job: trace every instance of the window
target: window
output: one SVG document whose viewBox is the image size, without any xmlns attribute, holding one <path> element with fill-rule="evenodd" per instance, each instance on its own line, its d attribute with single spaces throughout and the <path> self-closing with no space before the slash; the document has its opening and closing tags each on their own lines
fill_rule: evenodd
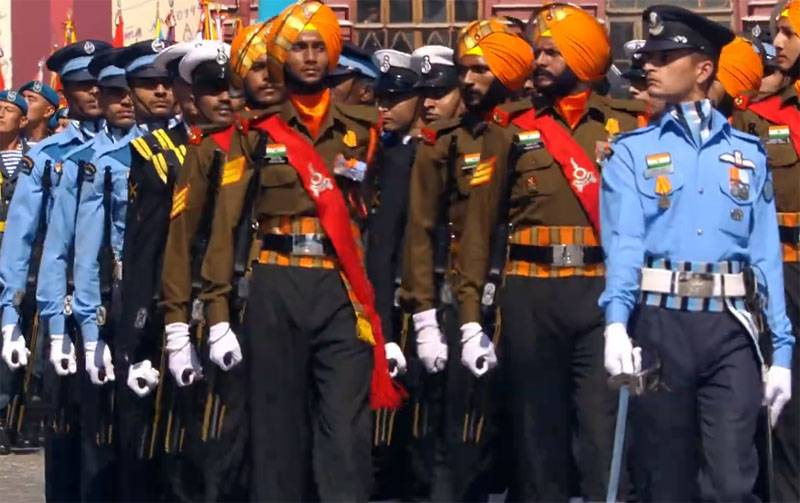
<svg viewBox="0 0 800 503">
<path fill-rule="evenodd" d="M 691 9 L 717 9 L 730 7 L 731 0 L 671 0 L 669 4 L 683 7 Z M 655 5 L 664 4 L 664 0 L 608 0 L 607 9 L 629 9 L 638 8 L 643 9 Z"/>
<path fill-rule="evenodd" d="M 479 18 L 478 9 L 478 0 L 455 0 L 454 6 L 455 8 L 455 20 L 461 22 L 469 22 Z"/>
<path fill-rule="evenodd" d="M 412 2 L 409 0 L 389 0 L 389 21 L 394 23 L 401 22 L 412 22 Z"/>
<path fill-rule="evenodd" d="M 381 0 L 359 0 L 357 8 L 357 19 L 359 23 L 376 23 L 380 22 L 380 16 Z"/>
</svg>

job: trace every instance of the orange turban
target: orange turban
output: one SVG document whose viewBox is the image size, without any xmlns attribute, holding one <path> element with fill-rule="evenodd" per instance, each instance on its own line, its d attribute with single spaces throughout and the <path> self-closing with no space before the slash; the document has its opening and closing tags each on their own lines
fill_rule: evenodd
<svg viewBox="0 0 800 503">
<path fill-rule="evenodd" d="M 265 23 L 243 27 L 236 35 L 231 43 L 231 66 L 234 72 L 243 78 L 249 71 L 255 61 L 266 54 L 266 37 L 268 33 L 270 20 Z"/>
<path fill-rule="evenodd" d="M 504 22 L 496 18 L 483 21 L 474 21 L 464 28 L 459 35 L 457 54 L 458 58 L 468 55 L 483 56 L 493 75 L 509 90 L 514 91 L 521 89 L 525 81 L 532 74 L 534 61 L 532 48 L 525 40 L 515 34 L 510 32 Z"/>
<path fill-rule="evenodd" d="M 793 30 L 800 35 L 800 0 L 790 0 L 785 6 L 781 12 L 779 18 L 783 18 L 784 17 L 788 18 Z"/>
<path fill-rule="evenodd" d="M 759 90 L 763 73 L 763 64 L 760 56 L 751 42 L 741 37 L 737 36 L 734 41 L 724 46 L 721 52 L 717 74 L 717 78 L 722 84 L 725 90 L 730 96 L 749 95 Z"/>
<path fill-rule="evenodd" d="M 532 40 L 536 45 L 541 37 L 551 37 L 569 67 L 581 81 L 595 81 L 603 78 L 611 64 L 611 45 L 605 28 L 592 16 L 582 9 L 573 5 L 558 3 L 546 4 L 532 22 Z"/>
<path fill-rule="evenodd" d="M 303 31 L 314 31 L 319 33 L 325 45 L 329 60 L 329 72 L 336 68 L 343 44 L 339 21 L 337 17 L 331 8 L 316 0 L 307 0 L 298 2 L 284 9 L 273 21 L 267 40 L 267 47 L 270 75 L 279 81 L 283 81 L 283 66 L 287 58 L 289 50 Z"/>
</svg>

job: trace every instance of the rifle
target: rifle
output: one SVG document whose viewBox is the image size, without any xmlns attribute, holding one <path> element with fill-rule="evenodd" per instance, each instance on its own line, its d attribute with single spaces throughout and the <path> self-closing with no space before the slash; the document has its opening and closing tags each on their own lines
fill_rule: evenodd
<svg viewBox="0 0 800 503">
<path fill-rule="evenodd" d="M 231 313 L 238 313 L 231 318 L 240 319 L 244 309 L 248 295 L 249 283 L 246 274 L 250 265 L 251 248 L 256 224 L 255 213 L 255 200 L 257 196 L 260 183 L 260 172 L 265 162 L 266 150 L 268 139 L 266 134 L 261 133 L 254 152 L 255 165 L 247 187 L 242 208 L 242 212 L 237 225 L 234 240 L 234 272 L 232 284 L 234 286 L 231 297 Z"/>
</svg>

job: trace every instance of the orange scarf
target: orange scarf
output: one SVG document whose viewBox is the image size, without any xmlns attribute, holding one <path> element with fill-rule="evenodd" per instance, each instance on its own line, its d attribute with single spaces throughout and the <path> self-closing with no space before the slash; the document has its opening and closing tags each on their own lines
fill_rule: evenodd
<svg viewBox="0 0 800 503">
<path fill-rule="evenodd" d="M 321 125 L 328 112 L 330 101 L 330 90 L 326 89 L 320 93 L 312 95 L 307 95 L 291 94 L 289 98 L 296 111 L 301 121 L 310 133 L 312 139 L 316 140 L 318 136 Z"/>
<path fill-rule="evenodd" d="M 580 121 L 586 111 L 587 103 L 591 94 L 591 90 L 586 90 L 576 94 L 564 97 L 557 102 L 557 109 L 562 116 L 573 131 Z"/>
</svg>

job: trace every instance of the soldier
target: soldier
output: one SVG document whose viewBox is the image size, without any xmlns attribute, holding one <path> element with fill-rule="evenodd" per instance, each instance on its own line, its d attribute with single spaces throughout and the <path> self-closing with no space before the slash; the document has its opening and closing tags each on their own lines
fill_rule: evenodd
<svg viewBox="0 0 800 503">
<path fill-rule="evenodd" d="M 28 150 L 28 145 L 21 133 L 26 123 L 27 104 L 21 95 L 14 91 L 1 91 L 0 96 L 0 193 L 2 197 L 0 201 L 0 241 L 2 240 L 8 209 L 20 171 L 22 157 Z M 6 424 L 7 419 L 14 419 L 16 408 L 8 409 L 12 394 L 16 395 L 22 391 L 22 381 L 19 374 L 12 373 L 9 367 L 5 365 L 0 365 L 0 455 L 5 455 L 11 453 L 12 437 L 16 445 L 27 444 L 23 440 L 23 435 L 11 435 L 14 424 Z"/>
<path fill-rule="evenodd" d="M 23 158 L 23 164 L 8 215 L 0 257 L 0 282 L 5 286 L 0 301 L 3 314 L 3 359 L 13 369 L 27 365 L 28 355 L 24 333 L 33 341 L 36 331 L 29 331 L 35 317 L 35 281 L 40 248 L 52 204 L 51 190 L 60 177 L 63 165 L 61 160 L 67 152 L 91 139 L 98 131 L 102 111 L 98 105 L 96 80 L 88 71 L 88 65 L 94 54 L 109 47 L 108 43 L 92 40 L 85 40 L 67 46 L 53 53 L 47 61 L 47 67 L 60 75 L 73 122 L 63 131 L 42 141 Z M 48 434 L 45 450 L 46 498 L 77 499 L 80 493 L 79 463 L 64 463 L 63 458 L 76 448 L 77 432 L 73 430 L 72 435 Z M 65 348 L 64 359 L 70 361 L 74 359 L 74 348 Z M 61 346 L 57 344 L 56 361 L 60 360 Z M 50 366 L 45 367 L 45 378 L 47 382 Z"/>
<path fill-rule="evenodd" d="M 657 123 L 618 138 L 603 173 L 602 228 L 608 268 L 607 285 L 599 303 L 605 311 L 605 366 L 612 376 L 652 370 L 664 386 L 651 386 L 631 403 L 634 460 L 639 495 L 645 500 L 705 500 L 738 501 L 751 499 L 757 470 L 754 436 L 760 404 L 764 398 L 776 420 L 791 392 L 790 365 L 794 339 L 785 309 L 772 176 L 767 169 L 765 152 L 757 138 L 731 128 L 723 115 L 713 109 L 707 97 L 722 47 L 735 39 L 729 29 L 675 6 L 652 6 L 643 13 L 649 36 L 642 50 L 651 95 L 665 99 L 669 108 Z M 773 340 L 772 366 L 761 381 L 761 355 L 757 343 L 761 294 L 769 298 L 764 311 Z"/>
<path fill-rule="evenodd" d="M 574 494 L 570 484 L 572 466 L 576 466 L 579 496 L 596 500 L 604 497 L 611 451 L 614 399 L 607 386 L 602 357 L 602 313 L 595 305 L 603 287 L 603 255 L 599 243 L 599 168 L 609 142 L 618 132 L 635 128 L 641 101 L 617 102 L 591 92 L 592 83 L 603 78 L 610 64 L 611 47 L 604 27 L 583 10 L 569 4 L 548 4 L 531 20 L 532 38 L 537 56 L 534 80 L 539 95 L 531 106 L 500 106 L 493 114 L 494 122 L 485 133 L 480 159 L 470 179 L 470 194 L 458 261 L 461 280 L 457 295 L 460 303 L 462 361 L 478 377 L 497 364 L 493 346 L 481 322 L 481 304 L 491 304 L 499 279 L 487 282 L 487 273 L 499 277 L 508 244 L 504 283 L 499 296 L 502 338 L 502 369 L 507 388 L 513 467 L 509 495 L 512 499 L 565 500 Z M 492 253 L 492 240 L 500 251 Z M 573 462 L 573 434 L 576 440 Z M 489 258 L 501 257 L 499 263 Z"/>
<path fill-rule="evenodd" d="M 772 89 L 765 89 L 755 102 L 742 101 L 734 116 L 733 126 L 759 137 L 766 151 L 768 164 L 774 181 L 775 202 L 783 260 L 783 273 L 787 311 L 795 335 L 798 329 L 800 308 L 800 242 L 800 192 L 795 188 L 800 167 L 800 118 L 797 81 L 800 62 L 800 1 L 789 1 L 779 15 L 774 43 L 777 54 L 773 61 L 780 71 L 769 78 Z M 800 400 L 795 397 L 775 395 L 776 387 L 774 383 L 767 390 L 768 401 L 773 404 L 770 411 L 773 426 L 774 484 L 772 497 L 777 501 L 796 501 L 800 496 L 800 481 L 797 476 L 797 468 L 800 464 Z M 783 348 L 781 352 L 790 352 L 791 356 L 781 360 L 777 347 L 773 356 L 770 374 L 774 381 L 781 373 L 788 374 L 790 366 L 794 366 L 791 377 L 791 386 L 798 389 L 798 353 L 796 345 L 793 352 Z M 778 414 L 785 400 L 789 400 L 779 419 Z"/>
<path fill-rule="evenodd" d="M 53 129 L 50 122 L 59 106 L 59 97 L 53 88 L 37 80 L 28 82 L 19 88 L 18 91 L 23 96 L 27 103 L 28 107 L 28 112 L 27 116 L 28 120 L 25 130 L 24 135 L 30 147 L 52 134 Z"/>
<path fill-rule="evenodd" d="M 412 64 L 416 72 L 422 76 L 419 87 L 422 103 L 420 117 L 422 124 L 426 125 L 438 120 L 446 120 L 460 115 L 463 110 L 460 92 L 458 86 L 458 75 L 453 60 L 453 49 L 444 46 L 431 45 L 421 47 L 412 53 Z"/>
<path fill-rule="evenodd" d="M 250 398 L 252 462 L 251 500 L 296 500 L 312 498 L 316 492 L 321 500 L 367 500 L 371 476 L 368 396 L 374 408 L 399 406 L 399 397 L 389 377 L 380 322 L 374 308 L 372 290 L 362 266 L 354 233 L 365 212 L 358 194 L 377 139 L 375 110 L 332 103 L 324 78 L 336 65 L 341 47 L 341 31 L 334 11 L 317 1 L 306 1 L 288 7 L 273 21 L 268 38 L 269 78 L 286 84 L 289 98 L 279 113 L 249 124 L 249 129 L 261 132 L 269 148 L 256 150 L 264 169 L 252 176 L 258 183 L 251 207 L 242 210 L 246 222 L 257 223 L 258 263 L 253 266 L 244 321 L 244 339 Z M 214 282 L 230 293 L 234 266 L 231 227 L 223 228 L 220 243 L 228 242 L 207 256 L 204 272 L 216 271 Z M 213 324 L 210 339 L 212 346 L 221 340 L 218 323 L 230 334 L 227 320 Z M 241 181 L 238 171 L 231 170 L 232 183 Z M 215 214 L 214 243 L 219 219 Z M 226 202 L 220 210 L 232 211 Z M 236 222 L 240 215 L 230 212 Z"/>
<path fill-rule="evenodd" d="M 336 69 L 331 72 L 328 79 L 332 94 L 332 99 L 336 102 L 348 105 L 375 105 L 375 82 L 378 77 L 378 72 L 369 55 L 364 50 L 347 41 L 344 46 Z"/>
<path fill-rule="evenodd" d="M 413 130 L 417 123 L 420 101 L 416 86 L 420 75 L 413 70 L 410 54 L 390 49 L 376 51 L 373 55 L 374 66 L 379 68 L 380 74 L 375 84 L 377 106 L 382 118 L 383 134 L 374 165 L 368 173 L 368 183 L 371 193 L 370 212 L 367 223 L 366 266 L 369 278 L 374 287 L 376 308 L 380 316 L 392 377 L 406 374 L 407 364 L 403 351 L 406 347 L 407 319 L 400 313 L 396 295 L 402 268 L 402 245 L 408 207 L 408 191 L 410 175 L 418 140 L 418 131 Z M 372 499 L 412 499 L 422 491 L 430 494 L 427 470 L 422 476 L 411 476 L 411 471 L 418 471 L 421 465 L 414 457 L 416 445 L 409 446 L 411 417 L 407 408 L 398 416 L 391 410 L 377 410 L 373 437 L 376 481 Z M 415 380 L 417 372 L 412 363 L 411 381 Z M 409 386 L 409 379 L 404 378 L 404 383 Z"/>
<path fill-rule="evenodd" d="M 435 122 L 422 130 L 423 142 L 420 146 L 411 176 L 411 189 L 405 246 L 402 288 L 400 294 L 404 308 L 413 315 L 417 355 L 422 362 L 425 372 L 434 376 L 446 370 L 443 393 L 438 404 L 441 423 L 436 435 L 444 457 L 433 480 L 435 498 L 449 500 L 485 500 L 489 490 L 487 475 L 491 460 L 486 449 L 490 423 L 484 434 L 477 425 L 486 410 L 484 396 L 467 366 L 463 365 L 457 309 L 452 293 L 459 280 L 455 267 L 465 222 L 466 201 L 470 193 L 470 181 L 481 155 L 481 146 L 491 112 L 512 94 L 520 91 L 533 69 L 533 54 L 528 43 L 510 31 L 502 19 L 472 22 L 459 35 L 456 58 L 457 81 L 466 111 L 464 115 Z M 428 79 L 423 75 L 423 86 Z"/>
</svg>

